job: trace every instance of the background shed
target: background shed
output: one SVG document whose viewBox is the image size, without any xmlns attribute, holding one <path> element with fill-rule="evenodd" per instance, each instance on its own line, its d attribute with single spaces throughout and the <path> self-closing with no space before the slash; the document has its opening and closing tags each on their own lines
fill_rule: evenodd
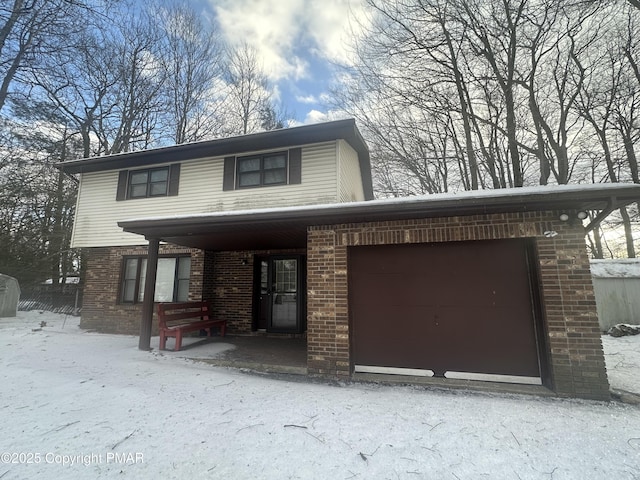
<svg viewBox="0 0 640 480">
<path fill-rule="evenodd" d="M 17 314 L 17 310 L 20 294 L 20 288 L 17 279 L 0 273 L 0 317 L 15 317 Z"/>
<path fill-rule="evenodd" d="M 591 260 L 591 269 L 596 300 L 600 328 L 604 331 L 619 323 L 632 324 L 640 324 L 640 259 L 613 259 L 609 260 Z"/>
</svg>

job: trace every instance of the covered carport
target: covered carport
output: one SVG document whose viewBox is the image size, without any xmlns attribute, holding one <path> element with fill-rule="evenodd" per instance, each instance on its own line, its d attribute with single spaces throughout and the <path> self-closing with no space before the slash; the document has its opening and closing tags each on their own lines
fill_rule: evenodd
<svg viewBox="0 0 640 480">
<path fill-rule="evenodd" d="M 541 383 L 562 394 L 603 398 L 606 379 L 603 362 L 590 359 L 602 355 L 584 240 L 584 234 L 615 210 L 640 198 L 640 185 L 605 184 L 498 190 L 338 204 L 215 213 L 180 217 L 139 219 L 118 223 L 125 231 L 144 235 L 149 242 L 148 280 L 154 277 L 159 242 L 166 242 L 209 251 L 306 248 L 308 259 L 307 278 L 308 372 L 328 376 L 349 377 L 362 366 L 413 369 L 439 376 L 473 369 L 460 363 L 460 354 L 451 354 L 447 365 L 437 353 L 438 342 L 414 349 L 413 355 L 428 352 L 416 364 L 392 358 L 386 348 L 375 348 L 376 338 L 366 338 L 373 331 L 386 331 L 375 324 L 375 315 L 368 313 L 357 290 L 370 291 L 361 277 L 367 264 L 381 256 L 394 265 L 401 261 L 410 263 L 411 254 L 403 254 L 401 245 L 412 245 L 426 255 L 423 262 L 431 266 L 442 254 L 456 259 L 465 241 L 473 244 L 463 252 L 469 272 L 482 272 L 482 265 L 468 266 L 479 254 L 484 258 L 508 258 L 507 263 L 520 267 L 518 297 L 508 293 L 499 309 L 511 313 L 516 304 L 532 316 L 515 334 L 509 331 L 512 314 L 494 322 L 494 332 L 479 342 L 482 348 L 471 354 L 474 367 L 479 359 L 493 366 L 480 368 L 488 373 L 537 378 Z M 146 281 L 139 347 L 149 349 L 153 304 L 153 281 Z M 417 328 L 412 320 L 406 325 L 393 321 L 385 326 L 402 344 L 428 331 L 426 324 Z M 451 311 L 474 300 L 479 313 L 492 310 L 492 301 L 469 286 Z M 394 298 L 407 298 L 407 291 L 433 279 L 409 277 L 400 271 L 402 289 Z M 473 330 L 465 334 L 447 336 L 450 347 L 465 353 Z M 536 352 L 522 356 L 520 367 L 509 367 L 514 357 L 508 350 L 515 348 Z M 592 220 L 585 227 L 577 214 L 592 211 Z M 367 255 L 361 247 L 379 248 L 386 245 L 389 250 Z M 483 241 L 495 253 L 475 253 Z M 497 281 L 507 285 L 513 273 L 506 272 Z M 593 375 L 600 377 L 598 389 L 589 387 Z M 395 284 L 387 278 L 377 288 L 384 289 Z M 501 351 L 496 360 L 487 357 L 492 351 Z M 429 258 L 428 248 L 441 249 Z M 436 296 L 444 299 L 452 287 Z M 458 312 L 458 318 L 469 317 L 468 313 Z M 393 307 L 387 303 L 374 310 Z M 502 340 L 495 340 L 496 332 L 503 335 Z M 451 263 L 440 267 L 444 273 Z"/>
</svg>

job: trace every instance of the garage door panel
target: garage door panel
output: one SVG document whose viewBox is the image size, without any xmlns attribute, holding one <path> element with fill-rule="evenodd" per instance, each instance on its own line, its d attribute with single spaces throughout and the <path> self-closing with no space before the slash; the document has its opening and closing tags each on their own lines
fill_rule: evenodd
<svg viewBox="0 0 640 480">
<path fill-rule="evenodd" d="M 519 362 L 512 362 L 526 352 L 529 358 L 536 355 L 535 344 L 520 335 L 509 312 L 505 310 L 501 316 L 495 309 L 478 310 L 472 320 L 463 320 L 463 309 L 459 307 L 414 307 L 410 309 L 389 307 L 364 313 L 370 318 L 374 316 L 384 317 L 387 326 L 381 333 L 374 324 L 369 328 L 359 329 L 354 347 L 354 356 L 357 364 L 431 370 L 438 372 L 454 371 L 473 372 L 489 371 L 496 374 L 537 376 L 538 372 L 537 363 L 525 369 Z M 492 330 L 499 328 L 502 335 L 486 335 L 486 325 L 492 322 Z M 400 353 L 395 345 L 403 345 Z M 496 324 L 496 317 L 502 317 L 500 322 Z M 477 361 L 479 355 L 482 362 Z"/>
<path fill-rule="evenodd" d="M 453 244 L 399 245 L 379 247 L 353 247 L 349 253 L 349 268 L 350 310 L 352 318 L 353 357 L 356 364 L 431 370 L 436 372 L 455 371 L 524 376 L 540 376 L 538 352 L 533 318 L 525 243 L 518 240 L 480 242 L 460 242 Z"/>
<path fill-rule="evenodd" d="M 389 305 L 362 311 L 366 318 L 382 318 L 386 324 L 384 330 L 380 331 L 379 324 L 363 325 L 364 328 L 358 330 L 358 338 L 354 345 L 354 354 L 359 364 L 370 365 L 410 367 L 405 361 L 413 362 L 410 366 L 414 368 L 426 368 L 422 363 L 418 364 L 412 358 L 399 360 L 396 350 L 396 345 L 402 345 L 407 355 L 413 356 L 415 351 L 429 358 L 432 352 L 424 351 L 423 339 L 433 336 L 435 328 L 433 324 L 425 320 L 434 316 L 434 309 L 427 307 L 414 307 L 410 309 Z M 412 331 L 412 335 L 408 336 L 407 331 Z M 402 361 L 402 365 L 394 365 Z"/>
</svg>

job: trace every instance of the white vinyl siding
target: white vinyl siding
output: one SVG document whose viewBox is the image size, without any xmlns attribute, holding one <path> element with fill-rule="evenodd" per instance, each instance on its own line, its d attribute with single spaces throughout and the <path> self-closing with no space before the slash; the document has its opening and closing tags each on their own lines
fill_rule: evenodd
<svg viewBox="0 0 640 480">
<path fill-rule="evenodd" d="M 339 181 L 338 190 L 339 202 L 365 201 L 359 162 L 357 152 L 346 142 L 341 140 L 337 143 L 339 166 Z"/>
<path fill-rule="evenodd" d="M 302 147 L 301 161 L 302 179 L 300 184 L 272 186 L 223 192 L 223 157 L 184 161 L 181 166 L 179 191 L 177 196 L 133 199 L 116 202 L 116 195 L 119 171 L 98 172 L 82 174 L 72 241 L 72 247 L 84 247 L 140 245 L 147 243 L 143 237 L 125 232 L 117 225 L 118 221 L 130 219 L 213 212 L 327 203 L 337 203 L 336 141 Z"/>
</svg>

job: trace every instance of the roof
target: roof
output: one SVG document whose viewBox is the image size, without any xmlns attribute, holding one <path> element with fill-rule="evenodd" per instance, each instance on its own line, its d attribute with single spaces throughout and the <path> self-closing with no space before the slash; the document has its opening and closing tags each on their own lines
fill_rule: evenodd
<svg viewBox="0 0 640 480">
<path fill-rule="evenodd" d="M 636 258 L 631 259 L 591 259 L 591 272 L 594 277 L 599 278 L 640 278 L 640 259 Z"/>
<path fill-rule="evenodd" d="M 210 250 L 230 250 L 281 248 L 302 248 L 306 246 L 306 231 L 309 226 L 465 215 L 517 212 L 546 211 L 593 211 L 600 212 L 596 218 L 598 222 L 615 209 L 640 199 L 640 184 L 590 184 L 584 185 L 533 187 L 463 192 L 456 194 L 440 194 L 358 202 L 221 212 L 191 215 L 134 219 L 119 222 L 118 225 L 126 231 L 184 246 Z"/>
<path fill-rule="evenodd" d="M 71 174 L 140 167 L 161 163 L 182 161 L 208 157 L 240 154 L 256 151 L 283 148 L 343 139 L 357 152 L 359 160 L 365 198 L 372 199 L 373 195 L 369 150 L 353 119 L 335 121 L 289 128 L 206 141 L 189 143 L 153 149 L 122 153 L 104 156 L 72 160 L 56 164 L 57 167 Z"/>
</svg>

